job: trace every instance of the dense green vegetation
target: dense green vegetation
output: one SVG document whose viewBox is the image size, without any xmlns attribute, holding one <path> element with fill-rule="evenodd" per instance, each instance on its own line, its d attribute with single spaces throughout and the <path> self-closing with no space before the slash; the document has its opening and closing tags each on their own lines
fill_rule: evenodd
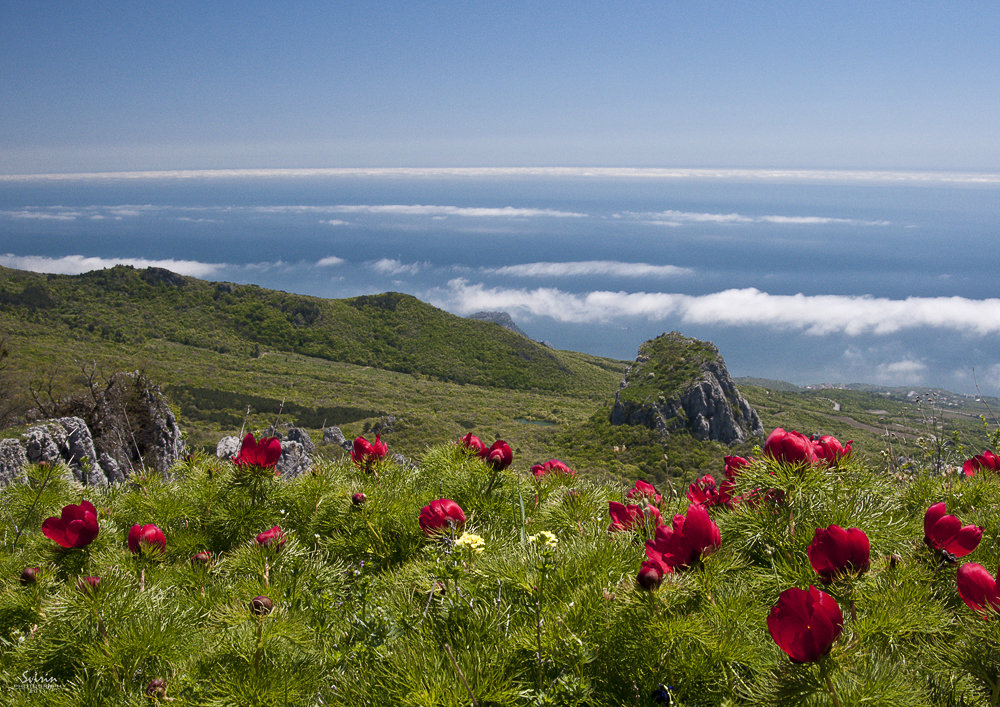
<svg viewBox="0 0 1000 707">
<path fill-rule="evenodd" d="M 654 592 L 636 587 L 649 529 L 609 532 L 608 501 L 621 501 L 633 478 L 607 483 L 579 477 L 531 477 L 524 459 L 497 473 L 452 443 L 427 449 L 414 466 L 384 462 L 370 475 L 347 462 L 324 463 L 294 481 L 201 455 L 176 466 L 173 481 L 141 476 L 127 486 L 82 489 L 59 468 L 29 468 L 30 482 L 0 490 L 0 693 L 9 705 L 146 705 L 157 688 L 176 705 L 788 705 L 997 705 L 1000 693 L 1000 619 L 985 620 L 963 602 L 956 588 L 956 566 L 976 561 L 992 572 L 1000 559 L 1000 478 L 987 472 L 971 478 L 922 470 L 911 479 L 895 478 L 855 458 L 836 468 L 799 469 L 765 461 L 744 469 L 736 481 L 738 494 L 763 486 L 783 491 L 763 502 L 708 509 L 721 534 L 720 547 L 693 566 L 668 575 Z M 844 630 L 819 662 L 792 663 L 769 636 L 766 617 L 784 589 L 820 586 L 840 605 Z M 809 561 L 814 529 L 833 524 L 861 528 L 870 540 L 870 570 L 822 585 Z M 982 541 L 971 555 L 950 563 L 922 543 L 924 511 L 941 500 L 962 522 L 983 527 Z M 40 531 L 43 520 L 84 499 L 96 506 L 100 533 L 86 548 L 62 549 Z M 457 501 L 467 517 L 466 534 L 458 526 L 437 540 L 420 532 L 420 509 L 441 497 Z M 125 540 L 132 525 L 155 524 L 165 536 L 165 551 L 132 555 Z M 665 492 L 659 505 L 664 519 L 688 509 L 683 488 Z M 287 541 L 263 547 L 254 537 L 278 525 Z M 78 588 L 81 577 L 100 577 L 97 589 Z M 18 580 L 26 566 L 40 568 L 32 582 Z M 274 609 L 251 608 L 262 595 Z M 190 559 L 210 551 L 207 565 Z"/>
</svg>

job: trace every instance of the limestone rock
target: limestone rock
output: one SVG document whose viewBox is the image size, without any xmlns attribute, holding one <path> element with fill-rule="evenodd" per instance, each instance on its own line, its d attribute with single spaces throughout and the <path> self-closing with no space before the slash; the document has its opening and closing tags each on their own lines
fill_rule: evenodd
<svg viewBox="0 0 1000 707">
<path fill-rule="evenodd" d="M 353 441 L 346 439 L 343 434 L 340 428 L 336 426 L 332 426 L 324 429 L 323 434 L 323 441 L 337 445 L 349 452 L 353 446 Z"/>
<path fill-rule="evenodd" d="M 0 487 L 13 483 L 26 481 L 25 467 L 29 464 L 24 448 L 18 439 L 1 439 L 0 444 Z"/>
<path fill-rule="evenodd" d="M 763 438 L 764 430 L 758 415 L 735 386 L 716 347 L 710 343 L 688 338 L 673 331 L 646 342 L 641 346 L 636 360 L 628 370 L 616 396 L 611 415 L 612 425 L 628 424 L 643 425 L 658 431 L 664 439 L 674 432 L 686 430 L 698 439 L 737 444 L 754 437 Z"/>
<path fill-rule="evenodd" d="M 311 469 L 313 465 L 313 460 L 310 455 L 306 452 L 304 445 L 296 441 L 283 441 L 281 445 L 282 449 L 281 455 L 277 464 L 277 470 L 283 478 L 293 478 Z"/>
<path fill-rule="evenodd" d="M 230 459 L 239 453 L 241 445 L 241 440 L 235 436 L 227 436 L 220 439 L 217 445 L 216 452 L 216 456 L 221 459 Z"/>
</svg>

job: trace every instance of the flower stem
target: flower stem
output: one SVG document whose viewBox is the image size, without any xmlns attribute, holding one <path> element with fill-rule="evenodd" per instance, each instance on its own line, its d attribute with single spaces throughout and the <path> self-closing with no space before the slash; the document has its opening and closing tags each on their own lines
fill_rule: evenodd
<svg viewBox="0 0 1000 707">
<path fill-rule="evenodd" d="M 835 707 L 841 707 L 841 703 L 833 685 L 832 680 L 825 666 L 820 670 L 822 670 L 827 688 L 831 695 Z"/>
</svg>

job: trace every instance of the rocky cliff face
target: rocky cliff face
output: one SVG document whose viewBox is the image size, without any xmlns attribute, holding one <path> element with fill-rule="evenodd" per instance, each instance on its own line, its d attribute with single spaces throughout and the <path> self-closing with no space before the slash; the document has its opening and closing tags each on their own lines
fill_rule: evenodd
<svg viewBox="0 0 1000 707">
<path fill-rule="evenodd" d="M 664 439 L 674 432 L 686 430 L 697 439 L 737 444 L 754 437 L 763 438 L 764 430 L 758 415 L 736 388 L 716 347 L 710 343 L 688 338 L 675 331 L 646 342 L 640 347 L 635 363 L 629 368 L 618 392 L 611 414 L 611 423 L 641 425 L 657 430 Z"/>
</svg>

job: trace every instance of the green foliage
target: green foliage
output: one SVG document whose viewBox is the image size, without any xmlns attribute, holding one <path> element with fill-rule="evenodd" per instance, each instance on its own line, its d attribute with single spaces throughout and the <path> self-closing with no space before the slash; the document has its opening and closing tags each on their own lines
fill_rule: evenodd
<svg viewBox="0 0 1000 707">
<path fill-rule="evenodd" d="M 8 704 L 150 704 L 146 687 L 160 677 L 175 704 L 208 705 L 638 705 L 833 704 L 834 692 L 840 704 L 995 705 L 1000 694 L 1000 621 L 983 619 L 957 596 L 954 564 L 943 563 L 922 543 L 924 510 L 942 499 L 961 520 L 984 528 L 982 545 L 966 559 L 993 568 L 1000 562 L 1000 480 L 994 474 L 898 477 L 877 470 L 858 456 L 833 467 L 800 468 L 760 460 L 741 470 L 736 492 L 760 500 L 710 510 L 723 538 L 719 549 L 691 568 L 668 575 L 656 592 L 639 590 L 633 581 L 644 556 L 642 532 L 608 533 L 608 507 L 635 478 L 531 477 L 524 462 L 497 473 L 455 443 L 427 448 L 416 464 L 384 461 L 370 474 L 347 462 L 327 462 L 293 481 L 200 455 L 175 467 L 172 478 L 136 477 L 126 487 L 82 488 L 62 469 L 29 468 L 29 483 L 3 488 L 0 557 L 0 692 Z M 769 637 L 765 618 L 782 590 L 812 584 L 822 586 L 842 607 L 845 629 L 828 656 L 817 663 L 793 664 Z M 815 529 L 834 524 L 864 529 L 871 543 L 870 571 L 820 585 L 807 556 Z M 99 508 L 100 535 L 89 547 L 73 550 L 59 549 L 40 532 L 41 520 L 83 497 Z M 452 498 L 467 512 L 466 528 L 429 538 L 417 525 L 420 508 L 437 498 Z M 168 540 L 165 554 L 133 556 L 126 547 L 127 531 L 134 524 L 158 524 Z M 665 494 L 660 505 L 665 519 L 687 509 L 683 494 Z M 254 536 L 278 524 L 285 542 L 261 546 Z M 100 576 L 99 588 L 85 592 L 76 586 L 81 576 Z M 18 581 L 25 566 L 42 568 L 34 585 Z M 274 610 L 254 613 L 251 600 L 268 596 Z M 191 562 L 192 554 L 211 551 L 209 564 Z"/>
</svg>

